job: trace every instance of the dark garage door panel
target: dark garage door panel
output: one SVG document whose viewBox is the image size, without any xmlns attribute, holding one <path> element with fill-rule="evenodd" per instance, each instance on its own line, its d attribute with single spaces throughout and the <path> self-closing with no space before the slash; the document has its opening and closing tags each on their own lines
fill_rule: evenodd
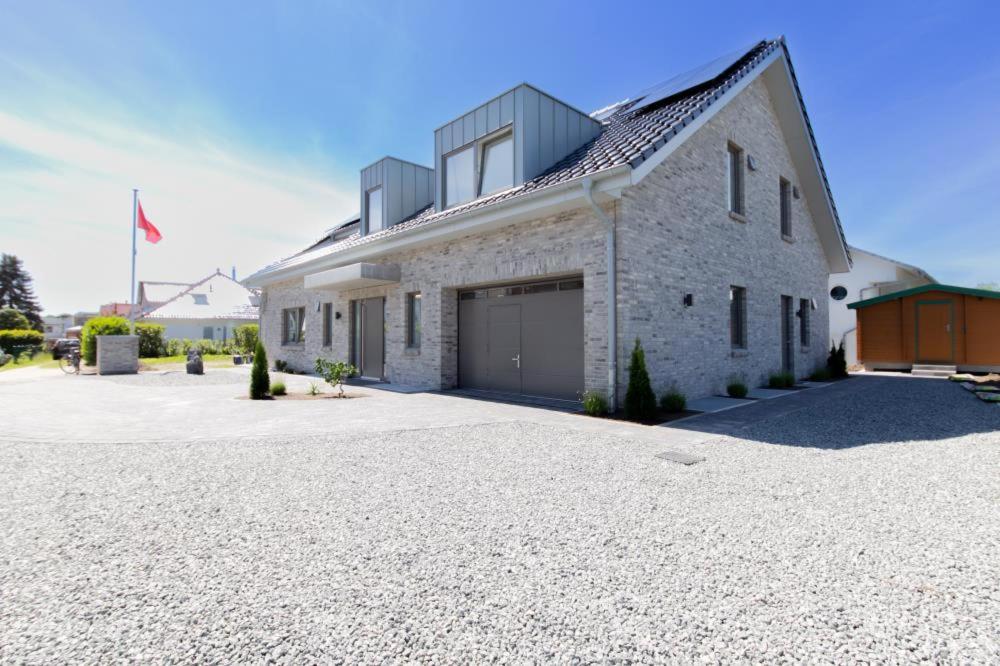
<svg viewBox="0 0 1000 666">
<path fill-rule="evenodd" d="M 540 291 L 533 293 L 486 298 L 462 299 L 459 305 L 459 380 L 462 387 L 514 392 L 513 375 L 506 373 L 507 356 L 514 356 L 514 349 L 505 344 L 503 352 L 490 349 L 490 340 L 500 335 L 491 324 L 491 309 L 496 306 L 518 305 L 520 310 L 520 392 L 529 395 L 547 396 L 579 400 L 584 384 L 583 291 L 578 288 L 560 291 Z"/>
</svg>

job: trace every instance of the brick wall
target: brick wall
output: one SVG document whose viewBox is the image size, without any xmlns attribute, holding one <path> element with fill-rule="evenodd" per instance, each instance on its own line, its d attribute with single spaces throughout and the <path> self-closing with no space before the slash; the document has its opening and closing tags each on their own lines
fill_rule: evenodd
<svg viewBox="0 0 1000 666">
<path fill-rule="evenodd" d="M 98 374 L 104 375 L 111 374 L 134 374 L 138 372 L 138 336 L 126 335 L 100 335 L 95 337 L 97 342 L 97 354 L 96 361 Z"/>
</svg>

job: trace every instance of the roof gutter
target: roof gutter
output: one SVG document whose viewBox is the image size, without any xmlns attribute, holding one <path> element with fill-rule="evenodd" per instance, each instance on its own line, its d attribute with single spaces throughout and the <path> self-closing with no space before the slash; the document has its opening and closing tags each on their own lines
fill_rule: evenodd
<svg viewBox="0 0 1000 666">
<path fill-rule="evenodd" d="M 617 379 L 617 344 L 616 253 L 616 229 L 615 220 L 609 217 L 593 198 L 593 180 L 588 177 L 582 180 L 582 189 L 584 197 L 598 218 L 604 223 L 606 234 L 606 242 L 607 308 L 608 312 L 607 316 L 608 400 L 609 407 L 613 413 L 617 407 L 616 397 Z"/>
<path fill-rule="evenodd" d="M 606 192 L 616 198 L 622 189 L 632 184 L 631 167 L 624 164 L 586 176 L 580 176 L 545 188 L 519 195 L 479 208 L 456 214 L 417 227 L 412 230 L 371 241 L 360 246 L 317 257 L 288 269 L 278 269 L 272 272 L 263 269 L 245 278 L 241 283 L 246 287 L 261 288 L 267 285 L 307 275 L 321 269 L 333 268 L 422 244 L 442 241 L 531 219 L 547 214 L 539 210 L 550 207 L 574 208 L 573 200 L 580 200 L 580 190 L 575 188 L 585 179 L 593 180 L 595 192 Z"/>
</svg>

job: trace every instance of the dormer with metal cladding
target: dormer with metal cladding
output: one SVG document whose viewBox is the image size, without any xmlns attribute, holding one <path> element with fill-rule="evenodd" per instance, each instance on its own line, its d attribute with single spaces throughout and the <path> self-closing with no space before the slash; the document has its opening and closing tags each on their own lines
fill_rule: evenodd
<svg viewBox="0 0 1000 666">
<path fill-rule="evenodd" d="M 541 174 L 581 146 L 598 136 L 601 130 L 601 124 L 584 113 L 552 97 L 528 84 L 521 84 L 435 130 L 435 209 L 440 211 L 519 186 Z"/>
<path fill-rule="evenodd" d="M 386 157 L 361 170 L 360 181 L 361 212 L 360 233 L 365 235 L 387 229 L 434 203 L 434 170 L 420 165 L 390 157 Z"/>
</svg>

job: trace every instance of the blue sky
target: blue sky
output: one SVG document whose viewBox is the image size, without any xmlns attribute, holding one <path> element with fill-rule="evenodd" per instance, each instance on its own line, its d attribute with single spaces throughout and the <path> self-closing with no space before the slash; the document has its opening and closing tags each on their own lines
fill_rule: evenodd
<svg viewBox="0 0 1000 666">
<path fill-rule="evenodd" d="M 144 208 L 166 237 L 158 246 L 140 246 L 139 278 L 187 281 L 235 264 L 242 275 L 298 249 L 357 209 L 357 171 L 385 154 L 430 164 L 433 128 L 493 95 L 525 79 L 583 110 L 599 108 L 679 72 L 764 37 L 786 34 L 849 243 L 923 267 L 942 281 L 968 285 L 1000 279 L 1000 49 L 993 40 L 1000 13 L 995 3 L 732 3 L 630 3 L 592 8 L 580 2 L 483 4 L 465 2 L 275 3 L 29 3 L 0 1 L 0 249 L 24 258 L 46 311 L 93 309 L 102 302 L 127 299 L 131 187 L 141 187 Z"/>
</svg>

